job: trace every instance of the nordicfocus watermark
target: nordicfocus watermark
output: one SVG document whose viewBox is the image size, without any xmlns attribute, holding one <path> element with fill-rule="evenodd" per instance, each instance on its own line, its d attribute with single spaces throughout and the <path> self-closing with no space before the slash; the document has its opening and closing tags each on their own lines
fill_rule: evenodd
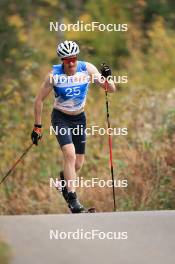
<svg viewBox="0 0 175 264">
<path fill-rule="evenodd" d="M 55 126 L 50 126 L 50 135 L 64 135 L 76 135 L 74 136 L 80 135 L 84 135 L 84 133 L 88 136 L 100 135 L 101 136 L 105 135 L 118 136 L 124 136 L 128 135 L 128 129 L 126 128 L 115 128 L 109 127 L 111 128 L 105 128 L 94 125 L 90 127 L 84 128 L 83 125 L 77 125 L 77 126 L 73 128 L 69 127 L 60 127 L 57 125 Z"/>
<path fill-rule="evenodd" d="M 79 32 L 77 31 L 84 32 L 91 32 L 98 31 L 102 32 L 106 31 L 111 32 L 113 31 L 118 32 L 126 32 L 128 29 L 128 24 L 119 24 L 111 23 L 107 24 L 101 23 L 97 21 L 93 21 L 89 23 L 84 23 L 84 21 L 78 21 L 74 24 L 69 23 L 67 24 L 61 23 L 57 21 L 57 22 L 50 21 L 49 25 L 49 29 L 51 32 L 54 31 L 62 31 L 60 32 L 70 31 Z"/>
<path fill-rule="evenodd" d="M 119 76 L 111 75 L 105 78 L 104 76 L 97 74 L 93 74 L 90 76 L 86 74 L 82 74 L 80 75 L 76 74 L 71 76 L 68 76 L 64 74 L 58 75 L 60 74 L 56 74 L 50 73 L 49 78 L 50 84 L 54 84 L 55 85 L 59 83 L 60 84 L 75 83 L 73 84 L 80 83 L 84 83 L 82 82 L 91 83 L 96 83 L 97 81 L 102 84 L 104 84 L 106 81 L 110 83 L 110 81 L 112 81 L 117 84 L 124 84 L 128 83 L 128 77 L 127 75 L 123 75 Z"/>
<path fill-rule="evenodd" d="M 115 178 L 113 183 L 112 179 L 110 180 L 106 180 L 97 178 L 85 179 L 82 177 L 77 177 L 76 179 L 70 180 L 61 180 L 57 178 L 50 178 L 50 188 L 55 187 L 59 189 L 61 192 L 62 188 L 66 187 L 72 187 L 76 188 L 78 187 L 87 188 L 91 188 L 98 187 L 103 188 L 107 187 L 112 188 L 114 182 L 114 187 L 117 188 L 127 188 L 128 186 L 128 181 L 125 179 L 121 180 L 117 180 Z"/>
<path fill-rule="evenodd" d="M 70 231 L 64 232 L 66 231 L 59 231 L 58 229 L 52 230 L 54 229 L 50 229 L 49 235 L 49 239 L 51 240 L 55 239 L 53 240 L 85 240 L 83 239 L 90 240 L 106 240 L 104 239 L 111 240 L 124 240 L 128 239 L 128 233 L 123 231 L 115 232 L 117 231 L 111 231 L 105 232 L 98 229 L 93 229 L 89 231 L 86 231 L 82 228 L 81 228 L 74 231 Z"/>
</svg>

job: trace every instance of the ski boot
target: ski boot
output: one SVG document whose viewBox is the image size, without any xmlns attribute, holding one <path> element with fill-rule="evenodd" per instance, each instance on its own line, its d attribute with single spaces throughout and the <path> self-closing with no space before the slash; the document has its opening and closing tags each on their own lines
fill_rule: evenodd
<svg viewBox="0 0 175 264">
<path fill-rule="evenodd" d="M 63 196 L 63 197 L 67 203 L 68 201 L 67 202 L 68 198 L 68 191 L 66 185 L 65 187 L 61 187 L 61 192 Z M 65 182 L 63 181 L 65 181 L 63 171 L 60 172 L 60 177 L 61 181 Z"/>
<path fill-rule="evenodd" d="M 67 199 L 68 205 L 72 213 L 81 213 L 85 211 L 85 209 L 83 205 L 81 205 L 79 201 L 75 192 L 69 192 L 68 195 L 68 201 Z"/>
</svg>

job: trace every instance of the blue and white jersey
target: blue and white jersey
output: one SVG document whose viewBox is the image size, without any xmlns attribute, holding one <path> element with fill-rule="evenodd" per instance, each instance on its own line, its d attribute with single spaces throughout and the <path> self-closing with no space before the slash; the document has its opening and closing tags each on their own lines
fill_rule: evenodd
<svg viewBox="0 0 175 264">
<path fill-rule="evenodd" d="M 53 85 L 55 96 L 54 108 L 62 110 L 71 111 L 76 111 L 84 107 L 86 101 L 86 97 L 89 85 L 89 79 L 90 77 L 87 71 L 86 65 L 84 61 L 77 61 L 77 69 L 75 74 L 70 76 L 69 76 L 64 73 L 63 64 L 53 65 L 53 72 L 52 70 L 54 85 Z"/>
</svg>

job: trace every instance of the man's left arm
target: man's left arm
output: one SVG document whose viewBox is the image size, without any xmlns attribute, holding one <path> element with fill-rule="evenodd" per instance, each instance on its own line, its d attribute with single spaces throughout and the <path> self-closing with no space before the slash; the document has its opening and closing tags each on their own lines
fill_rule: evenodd
<svg viewBox="0 0 175 264">
<path fill-rule="evenodd" d="M 86 64 L 87 70 L 89 74 L 91 77 L 91 81 L 94 82 L 102 87 L 102 88 L 107 89 L 108 92 L 114 92 L 116 91 L 116 87 L 114 81 L 112 79 L 108 78 L 104 82 L 105 78 L 106 77 L 111 76 L 109 75 L 104 77 L 104 75 L 100 74 L 100 73 L 96 67 L 92 64 L 88 62 L 86 62 Z M 103 71 L 102 72 L 103 74 Z M 111 71 L 110 72 L 111 74 Z"/>
</svg>

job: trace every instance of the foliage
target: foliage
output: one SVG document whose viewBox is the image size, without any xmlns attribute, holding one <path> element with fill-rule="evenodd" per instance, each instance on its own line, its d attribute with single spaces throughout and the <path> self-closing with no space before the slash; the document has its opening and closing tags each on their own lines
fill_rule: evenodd
<svg viewBox="0 0 175 264">
<path fill-rule="evenodd" d="M 7 264 L 11 263 L 9 262 L 10 260 L 10 249 L 8 245 L 0 240 L 0 263 Z"/>
</svg>

